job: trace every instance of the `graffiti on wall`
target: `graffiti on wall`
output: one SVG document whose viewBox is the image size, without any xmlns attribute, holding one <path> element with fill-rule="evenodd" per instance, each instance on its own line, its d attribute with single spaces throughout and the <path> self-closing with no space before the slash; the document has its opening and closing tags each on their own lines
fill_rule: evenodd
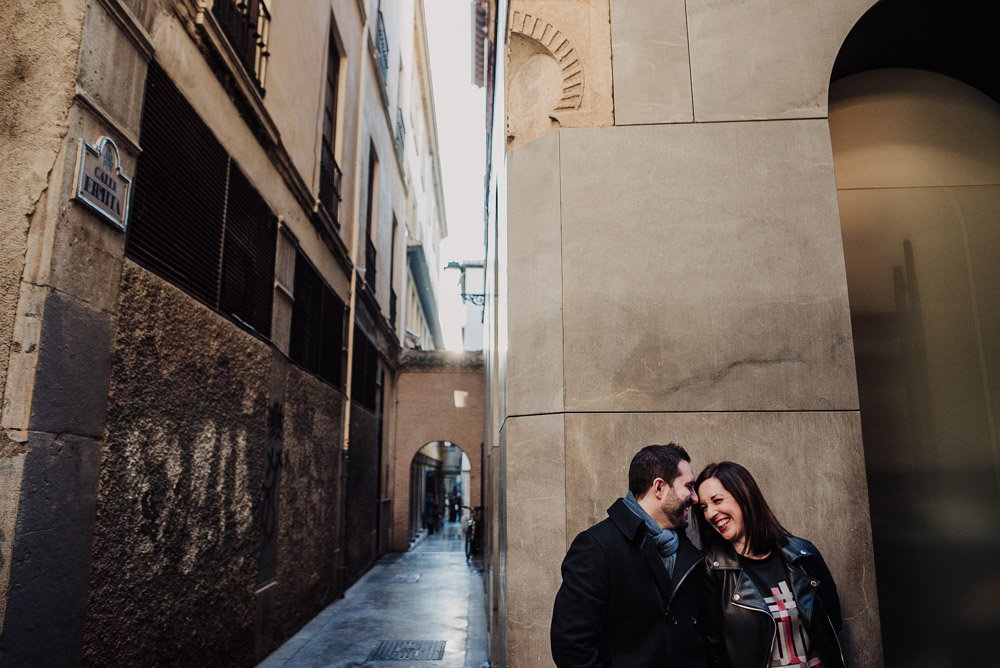
<svg viewBox="0 0 1000 668">
<path fill-rule="evenodd" d="M 252 502 L 249 496 L 249 472 L 247 436 L 244 430 L 218 427 L 212 419 L 197 425 L 194 438 L 184 443 L 179 430 L 163 424 L 153 424 L 141 419 L 130 433 L 122 435 L 125 490 L 132 490 L 133 512 L 120 513 L 115 519 L 119 526 L 115 531 L 131 533 L 134 552 L 155 575 L 168 566 L 176 568 L 183 574 L 190 574 L 207 555 L 224 543 L 242 542 L 253 528 Z M 129 532 L 127 527 L 131 522 L 135 531 Z"/>
</svg>

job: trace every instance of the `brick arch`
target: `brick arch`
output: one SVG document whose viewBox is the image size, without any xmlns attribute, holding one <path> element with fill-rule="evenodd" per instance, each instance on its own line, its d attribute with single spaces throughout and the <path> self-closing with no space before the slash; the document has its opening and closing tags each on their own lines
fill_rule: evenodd
<svg viewBox="0 0 1000 668">
<path fill-rule="evenodd" d="M 400 374 L 396 386 L 395 453 L 393 459 L 393 518 L 390 545 L 393 551 L 406 551 L 408 547 L 408 518 L 410 498 L 410 465 L 417 452 L 429 442 L 447 441 L 462 449 L 470 459 L 470 497 L 474 505 L 478 505 L 482 486 L 481 445 L 483 441 L 483 380 L 481 368 L 403 370 Z M 468 392 L 465 408 L 455 407 L 454 390 Z"/>
</svg>

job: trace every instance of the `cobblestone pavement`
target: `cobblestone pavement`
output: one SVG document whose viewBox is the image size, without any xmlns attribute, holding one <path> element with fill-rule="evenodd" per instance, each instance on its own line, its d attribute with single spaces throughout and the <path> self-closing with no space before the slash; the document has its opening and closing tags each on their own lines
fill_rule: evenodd
<svg viewBox="0 0 1000 668">
<path fill-rule="evenodd" d="M 407 553 L 387 554 L 337 601 L 329 606 L 260 664 L 258 668 L 461 668 L 483 668 L 488 666 L 485 602 L 482 573 L 477 564 L 465 561 L 463 537 L 457 523 L 446 523 L 443 531 L 425 538 Z"/>
</svg>

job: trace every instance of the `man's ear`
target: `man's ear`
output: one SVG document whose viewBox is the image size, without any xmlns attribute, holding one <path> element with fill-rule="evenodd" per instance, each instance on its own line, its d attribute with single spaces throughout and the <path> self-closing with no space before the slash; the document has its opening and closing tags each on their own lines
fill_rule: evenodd
<svg viewBox="0 0 1000 668">
<path fill-rule="evenodd" d="M 666 481 L 661 478 L 655 478 L 652 487 L 655 497 L 659 500 L 662 496 L 667 485 Z"/>
</svg>

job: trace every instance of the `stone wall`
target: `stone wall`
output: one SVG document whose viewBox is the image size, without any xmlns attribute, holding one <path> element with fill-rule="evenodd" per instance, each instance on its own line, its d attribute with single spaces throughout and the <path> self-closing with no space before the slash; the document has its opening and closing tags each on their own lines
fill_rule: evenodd
<svg viewBox="0 0 1000 668">
<path fill-rule="evenodd" d="M 376 558 L 376 523 L 379 464 L 380 433 L 379 424 L 380 417 L 354 402 L 351 409 L 350 440 L 347 469 L 348 473 L 345 522 L 346 526 L 345 546 L 347 571 L 346 576 L 348 586 L 356 581 L 373 565 Z"/>
<path fill-rule="evenodd" d="M 266 437 L 270 353 L 267 345 L 134 264 L 125 264 L 113 361 L 107 436 L 101 464 L 84 652 L 87 665 L 127 665 L 131 664 L 192 665 L 217 660 L 248 665 L 254 659 L 254 586 L 257 576 L 264 446 Z"/>
<path fill-rule="evenodd" d="M 69 128 L 69 111 L 73 96 L 80 37 L 83 30 L 85 1 L 54 3 L 44 0 L 18 0 L 5 6 L 5 19 L 0 26 L 0 41 L 6 48 L 0 50 L 0 150 L 5 157 L 0 166 L 0 181 L 6 185 L 0 191 L 0 387 L 5 387 L 11 351 L 35 358 L 38 342 L 29 341 L 23 350 L 13 335 L 27 248 L 29 222 L 39 209 L 44 211 L 50 171 L 57 166 L 64 138 Z M 26 447 L 24 442 L 9 440 L 5 432 L 0 438 L 0 628 L 4 621 L 13 544 Z M 37 118 L 50 118 L 51 123 L 39 124 Z"/>
<path fill-rule="evenodd" d="M 340 529 L 337 512 L 341 489 L 339 465 L 343 425 L 343 395 L 328 384 L 294 366 L 288 366 L 284 409 L 283 452 L 281 460 L 280 501 L 277 520 L 278 533 L 277 584 L 274 615 L 276 638 L 287 638 L 339 595 L 342 584 L 338 582 L 337 565 Z"/>
</svg>

